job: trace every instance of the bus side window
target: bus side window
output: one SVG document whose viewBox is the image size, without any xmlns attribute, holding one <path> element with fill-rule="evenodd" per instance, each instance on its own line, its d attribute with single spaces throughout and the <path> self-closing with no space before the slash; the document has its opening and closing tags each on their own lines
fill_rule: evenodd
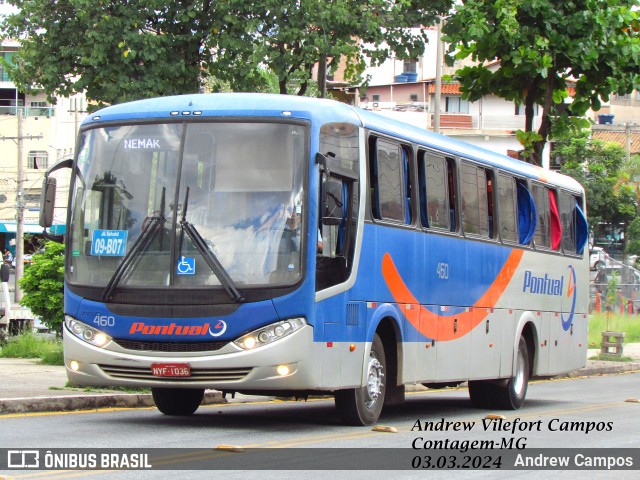
<svg viewBox="0 0 640 480">
<path fill-rule="evenodd" d="M 485 170 L 485 180 L 486 184 L 487 200 L 488 228 L 489 226 L 489 238 L 495 238 L 495 232 L 494 225 L 495 219 L 494 196 L 494 191 L 493 187 L 494 183 L 493 176 L 493 172 L 489 170 Z"/>
<path fill-rule="evenodd" d="M 447 158 L 446 162 L 448 185 L 449 214 L 450 220 L 450 225 L 449 230 L 453 232 L 457 231 L 457 184 L 455 176 L 454 163 L 453 159 Z"/>
<path fill-rule="evenodd" d="M 327 205 L 321 197 L 320 201 L 319 224 L 312 226 L 317 232 L 316 253 L 316 291 L 322 290 L 345 281 L 351 272 L 356 240 L 357 222 L 360 199 L 359 160 L 360 156 L 359 141 L 359 131 L 356 125 L 345 123 L 330 123 L 322 126 L 320 132 L 320 151 L 326 162 L 326 168 L 320 172 L 320 191 L 332 196 L 332 219 L 322 220 L 325 213 L 324 209 Z"/>
<path fill-rule="evenodd" d="M 537 184 L 532 184 L 531 191 L 536 206 L 537 214 L 537 225 L 534 236 L 535 247 L 551 248 L 551 215 L 549 195 L 546 188 Z"/>
<path fill-rule="evenodd" d="M 418 156 L 421 223 L 426 227 L 451 230 L 452 222 L 455 218 L 455 213 L 453 217 L 450 211 L 452 206 L 450 202 L 449 188 L 450 182 L 454 179 L 449 174 L 448 162 L 444 158 L 433 155 L 426 152 L 420 152 Z M 455 220 L 453 224 L 455 227 Z"/>
<path fill-rule="evenodd" d="M 529 245 L 536 231 L 538 220 L 536 205 L 534 199 L 525 182 L 521 180 L 516 182 L 517 200 L 518 232 L 518 242 L 523 245 Z"/>
<path fill-rule="evenodd" d="M 563 228 L 561 222 L 556 193 L 555 190 L 547 189 L 549 197 L 550 219 L 550 227 L 551 245 L 552 249 L 557 251 L 561 249 L 562 233 Z"/>
<path fill-rule="evenodd" d="M 463 161 L 460 168 L 462 207 L 462 219 L 463 229 L 465 233 L 491 238 L 489 216 L 488 183 L 487 179 L 489 172 L 485 169 Z"/>
<path fill-rule="evenodd" d="M 569 193 L 561 192 L 559 200 L 560 219 L 562 226 L 562 248 L 566 254 L 581 254 L 584 248 L 588 234 L 588 227 L 586 222 L 586 218 L 581 208 L 581 199 Z"/>
<path fill-rule="evenodd" d="M 515 179 L 501 172 L 498 176 L 498 184 L 497 201 L 499 209 L 499 218 L 498 225 L 500 237 L 503 242 L 518 242 L 518 227 L 516 187 Z"/>
<path fill-rule="evenodd" d="M 370 170 L 372 215 L 375 219 L 384 220 L 389 220 L 406 224 L 411 222 L 410 207 L 410 187 L 408 150 L 396 143 L 383 139 L 377 138 L 370 140 Z"/>
</svg>

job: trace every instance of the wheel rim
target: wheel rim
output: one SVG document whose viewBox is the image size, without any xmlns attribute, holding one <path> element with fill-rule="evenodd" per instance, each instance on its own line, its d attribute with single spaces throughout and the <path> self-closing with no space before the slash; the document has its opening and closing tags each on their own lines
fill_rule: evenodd
<svg viewBox="0 0 640 480">
<path fill-rule="evenodd" d="M 367 398 L 365 400 L 365 404 L 367 408 L 372 408 L 375 404 L 382 393 L 384 372 L 382 364 L 378 360 L 373 353 L 372 354 L 369 360 L 368 369 L 368 381 L 366 391 Z"/>
<path fill-rule="evenodd" d="M 524 355 L 520 349 L 518 352 L 518 358 L 516 368 L 516 373 L 514 377 L 513 382 L 514 393 L 519 397 L 521 397 L 524 388 L 525 382 L 525 363 Z"/>
</svg>

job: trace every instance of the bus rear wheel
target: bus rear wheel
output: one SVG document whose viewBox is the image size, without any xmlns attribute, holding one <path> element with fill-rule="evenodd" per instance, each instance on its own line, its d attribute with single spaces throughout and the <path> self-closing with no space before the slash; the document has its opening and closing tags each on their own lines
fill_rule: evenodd
<svg viewBox="0 0 640 480">
<path fill-rule="evenodd" d="M 346 424 L 360 426 L 373 424 L 378 420 L 384 403 L 385 393 L 386 360 L 383 344 L 380 338 L 376 333 L 367 362 L 367 384 L 359 388 L 341 390 L 335 391 L 335 405 L 340 416 Z"/>
<path fill-rule="evenodd" d="M 162 413 L 166 415 L 179 416 L 187 416 L 192 414 L 197 410 L 201 403 L 204 395 L 204 389 L 167 388 L 152 388 L 152 395 L 157 408 Z"/>
<path fill-rule="evenodd" d="M 527 344 L 525 339 L 522 336 L 519 341 L 517 354 L 515 374 L 511 377 L 505 385 L 496 383 L 493 381 L 469 381 L 469 392 L 471 401 L 474 406 L 478 408 L 495 408 L 507 410 L 515 410 L 521 408 L 525 400 L 530 375 L 529 366 L 529 356 Z"/>
</svg>

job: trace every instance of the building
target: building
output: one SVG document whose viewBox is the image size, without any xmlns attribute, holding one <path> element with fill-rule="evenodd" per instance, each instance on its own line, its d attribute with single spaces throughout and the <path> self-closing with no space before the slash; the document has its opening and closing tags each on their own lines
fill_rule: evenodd
<svg viewBox="0 0 640 480">
<path fill-rule="evenodd" d="M 24 234 L 42 234 L 42 228 L 38 225 L 40 194 L 43 176 L 46 169 L 62 158 L 73 155 L 77 130 L 83 118 L 86 103 L 83 95 L 77 95 L 70 98 L 60 98 L 55 105 L 49 104 L 44 93 L 40 92 L 28 93 L 21 92 L 10 79 L 4 67 L 0 64 L 0 248 L 10 248 L 15 254 L 15 236 L 19 191 L 21 186 L 24 209 Z M 0 45 L 0 56 L 10 64 L 19 47 L 19 42 L 5 40 Z M 61 197 L 65 195 L 68 188 L 67 179 L 63 178 L 58 192 Z M 18 161 L 22 163 L 23 181 L 22 186 L 18 185 Z M 22 144 L 22 158 L 18 159 L 19 136 Z M 53 222 L 62 225 L 65 219 L 57 217 Z M 25 252 L 30 251 L 31 245 L 25 244 Z M 59 205 L 67 205 L 62 199 Z M 18 125 L 21 116 L 23 125 Z M 60 216 L 65 216 L 62 208 Z"/>
<path fill-rule="evenodd" d="M 379 66 L 370 68 L 364 73 L 370 79 L 366 89 L 348 89 L 353 96 L 353 103 L 360 106 L 423 128 L 435 130 L 434 117 L 436 101 L 438 50 L 438 31 L 435 26 L 427 30 L 428 41 L 425 52 L 421 57 L 411 60 L 390 59 Z M 472 63 L 468 58 L 451 66 L 442 65 L 439 106 L 440 116 L 439 128 L 442 133 L 499 153 L 515 156 L 522 148 L 514 133 L 525 128 L 525 118 L 524 105 L 519 105 L 493 95 L 488 95 L 475 102 L 470 102 L 462 98 L 459 84 L 450 80 L 458 69 Z M 593 138 L 619 143 L 630 150 L 632 154 L 640 150 L 640 92 L 634 92 L 630 95 L 620 96 L 612 95 L 609 103 L 604 103 L 600 111 L 586 114 L 594 121 Z M 552 145 L 548 143 L 543 154 L 543 166 L 547 168 L 558 168 L 550 159 Z M 536 106 L 533 128 L 538 129 L 542 119 L 542 107 Z M 344 101 L 344 89 L 336 82 L 339 98 Z M 574 91 L 573 86 L 568 85 L 569 101 Z M 498 61 L 487 66 L 496 69 L 500 67 Z M 613 125 L 599 125 L 605 122 Z"/>
<path fill-rule="evenodd" d="M 366 89 L 357 93 L 355 103 L 363 108 L 378 111 L 383 114 L 423 128 L 434 130 L 434 116 L 436 101 L 437 78 L 436 66 L 438 62 L 438 31 L 435 26 L 427 30 L 428 42 L 422 57 L 412 60 L 389 59 L 380 66 L 368 69 L 369 84 Z M 475 102 L 463 100 L 459 83 L 446 80 L 453 77 L 455 71 L 470 63 L 468 59 L 451 66 L 443 65 L 440 86 L 440 133 L 451 136 L 499 153 L 506 154 L 518 152 L 522 147 L 515 137 L 516 130 L 525 128 L 525 114 L 523 105 L 518 105 L 493 95 L 488 95 Z M 542 109 L 537 107 L 534 122 L 534 130 L 540 126 Z M 499 68 L 499 62 L 494 62 L 489 68 Z M 548 152 L 545 152 L 545 166 L 548 166 Z"/>
</svg>

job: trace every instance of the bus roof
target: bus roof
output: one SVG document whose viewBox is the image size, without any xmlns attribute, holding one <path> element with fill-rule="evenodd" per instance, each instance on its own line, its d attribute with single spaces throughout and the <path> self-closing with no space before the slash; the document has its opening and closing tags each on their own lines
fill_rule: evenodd
<svg viewBox="0 0 640 480">
<path fill-rule="evenodd" d="M 398 121 L 377 113 L 365 110 L 332 100 L 288 95 L 247 93 L 217 93 L 215 94 L 193 94 L 152 98 L 120 104 L 104 108 L 87 117 L 82 123 L 83 127 L 94 125 L 109 121 L 143 120 L 194 117 L 270 117 L 312 120 L 321 124 L 328 122 L 347 122 L 435 149 L 448 154 L 477 160 L 488 165 L 499 168 L 530 178 L 546 182 L 576 191 L 582 191 L 580 184 L 570 177 L 458 140 Z"/>
</svg>

